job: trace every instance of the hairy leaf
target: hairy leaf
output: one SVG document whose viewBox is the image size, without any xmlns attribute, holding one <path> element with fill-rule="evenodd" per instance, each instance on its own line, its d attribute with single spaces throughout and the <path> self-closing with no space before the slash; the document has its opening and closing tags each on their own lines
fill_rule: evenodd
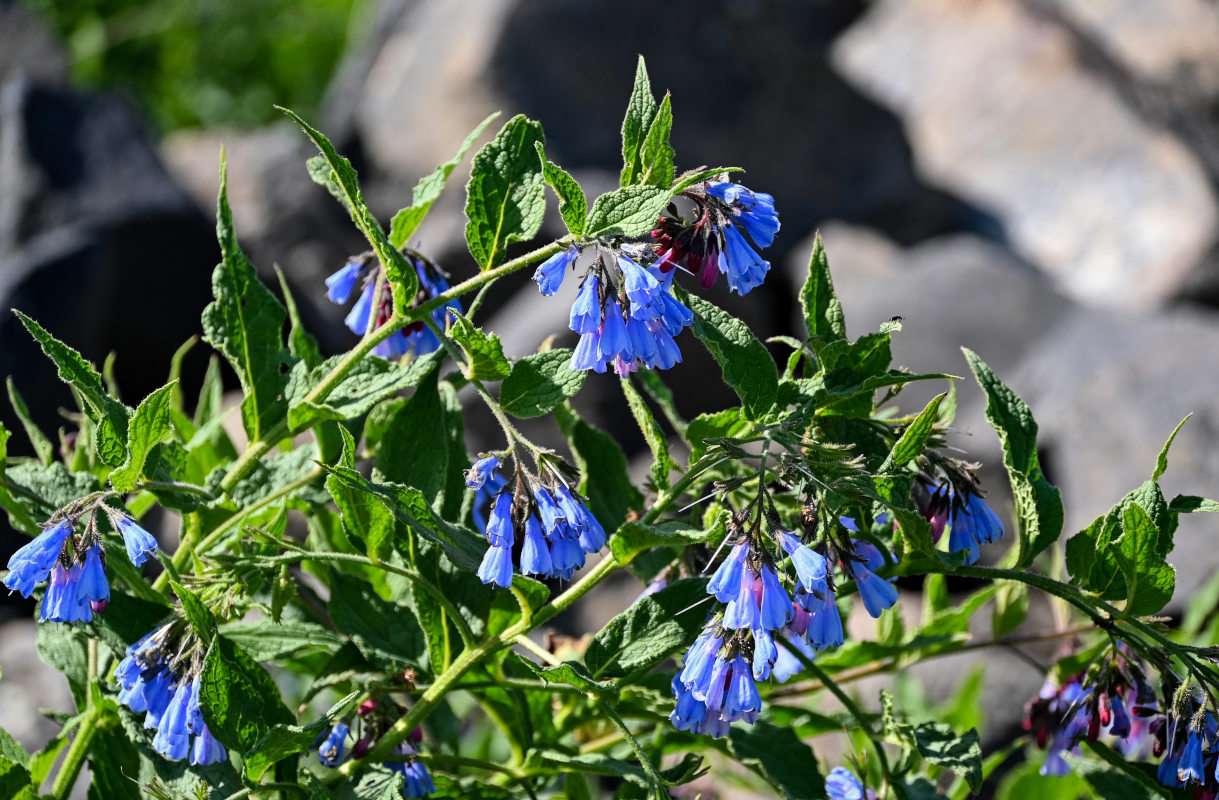
<svg viewBox="0 0 1219 800">
<path fill-rule="evenodd" d="M 694 313 L 693 331 L 720 365 L 725 382 L 730 385 L 741 399 L 745 415 L 752 419 L 758 419 L 772 408 L 778 395 L 778 371 L 767 349 L 744 323 L 703 298 L 678 290 L 678 296 Z"/>
<path fill-rule="evenodd" d="M 542 166 L 544 180 L 554 191 L 559 201 L 559 213 L 570 233 L 577 235 L 583 234 L 588 209 L 586 197 L 578 182 L 568 173 L 556 164 L 547 160 L 542 142 L 536 142 L 535 146 Z"/>
<path fill-rule="evenodd" d="M 651 186 L 632 186 L 612 191 L 597 198 L 589 212 L 584 227 L 587 236 L 604 238 L 615 237 L 635 237 L 642 236 L 655 228 L 660 215 L 670 202 L 671 195 L 668 189 Z"/>
<path fill-rule="evenodd" d="M 491 269 L 503 262 L 507 245 L 532 238 L 537 232 L 543 220 L 545 205 L 545 185 L 535 145 L 545 141 L 541 124 L 519 114 L 507 122 L 493 140 L 482 147 L 474 157 L 470 178 L 467 185 L 466 217 L 466 237 L 470 252 L 483 270 Z"/>
<path fill-rule="evenodd" d="M 639 600 L 613 619 L 593 637 L 585 654 L 585 662 L 592 677 L 597 678 L 608 676 L 628 678 L 638 677 L 692 643 L 702 628 L 710 605 L 706 591 L 707 580 L 702 578 L 682 580 Z"/>
<path fill-rule="evenodd" d="M 582 387 L 587 374 L 585 370 L 570 369 L 571 349 L 559 349 L 538 353 L 522 358 L 513 365 L 510 373 L 501 384 L 499 402 L 504 411 L 519 418 L 537 417 L 548 413 L 565 400 L 576 395 Z"/>
</svg>

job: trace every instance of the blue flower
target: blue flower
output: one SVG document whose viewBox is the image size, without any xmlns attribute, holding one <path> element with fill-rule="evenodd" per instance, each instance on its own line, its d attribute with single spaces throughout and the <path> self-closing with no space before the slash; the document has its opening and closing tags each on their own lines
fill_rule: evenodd
<svg viewBox="0 0 1219 800">
<path fill-rule="evenodd" d="M 550 553 L 540 524 L 536 516 L 530 515 L 525 523 L 524 542 L 520 558 L 520 572 L 525 575 L 549 575 L 553 569 Z"/>
<path fill-rule="evenodd" d="M 533 276 L 533 280 L 537 283 L 540 291 L 545 296 L 552 296 L 559 290 L 565 275 L 566 271 L 579 255 L 579 250 L 574 247 L 570 247 L 559 252 L 549 258 L 538 267 Z"/>
<path fill-rule="evenodd" d="M 762 284 L 771 265 L 751 248 L 736 228 L 730 224 L 723 228 L 725 247 L 720 255 L 719 268 L 726 275 L 731 289 L 742 296 Z"/>
<path fill-rule="evenodd" d="M 848 569 L 856 583 L 859 594 L 869 614 L 874 618 L 879 618 L 883 611 L 893 606 L 898 598 L 897 590 L 887 581 L 871 571 L 864 565 L 852 562 L 848 565 Z"/>
<path fill-rule="evenodd" d="M 559 503 L 566 513 L 568 524 L 576 529 L 579 535 L 578 539 L 581 547 L 586 553 L 593 553 L 598 552 L 605 546 L 607 539 L 604 529 L 589 509 L 585 503 L 580 500 L 564 485 L 560 485 L 556 491 Z"/>
<path fill-rule="evenodd" d="M 780 543 L 791 557 L 800 584 L 807 592 L 824 591 L 826 586 L 827 570 L 827 559 L 802 543 L 797 536 L 790 532 L 779 532 Z"/>
<path fill-rule="evenodd" d="M 605 372 L 605 364 L 600 355 L 600 335 L 598 331 L 582 334 L 574 351 L 570 365 L 570 369 L 583 370 L 592 369 L 599 373 Z"/>
<path fill-rule="evenodd" d="M 780 582 L 778 577 L 773 568 L 767 565 L 762 565 L 760 575 L 762 588 L 761 592 L 759 613 L 762 626 L 768 630 L 776 630 L 785 626 L 792 616 L 792 600 Z"/>
<path fill-rule="evenodd" d="M 476 574 L 484 584 L 493 583 L 503 588 L 507 588 L 511 585 L 513 573 L 512 552 L 510 546 L 503 547 L 491 545 L 486 552 Z"/>
<path fill-rule="evenodd" d="M 676 702 L 675 707 L 669 718 L 677 730 L 688 731 L 695 733 L 700 732 L 707 716 L 707 708 L 704 702 L 698 700 L 686 686 L 675 676 L 672 681 L 671 686 Z"/>
<path fill-rule="evenodd" d="M 841 646 L 844 640 L 841 616 L 837 607 L 834 591 L 828 588 L 823 595 L 813 594 L 800 594 L 798 598 L 809 615 L 807 634 L 809 642 L 818 650 Z"/>
<path fill-rule="evenodd" d="M 829 800 L 865 800 L 865 790 L 859 779 L 849 770 L 840 766 L 834 768 L 825 780 L 825 791 Z"/>
<path fill-rule="evenodd" d="M 720 200 L 730 206 L 735 215 L 735 219 L 743 225 L 755 245 L 760 248 L 769 247 L 780 227 L 773 196 L 763 193 L 757 193 L 739 184 L 724 182 L 707 183 L 706 190 L 707 194 Z"/>
<path fill-rule="evenodd" d="M 739 594 L 743 578 L 746 571 L 745 563 L 748 552 L 748 546 L 742 543 L 733 547 L 729 554 L 723 561 L 712 577 L 707 587 L 707 592 L 715 596 L 718 601 L 727 603 L 735 598 Z"/>
<path fill-rule="evenodd" d="M 634 358 L 630 348 L 630 343 L 623 318 L 621 307 L 615 298 L 610 297 L 607 301 L 598 347 L 598 353 L 602 361 L 609 361 L 620 355 L 625 360 L 630 360 Z"/>
<path fill-rule="evenodd" d="M 81 577 L 82 568 L 79 563 L 67 569 L 57 564 L 51 571 L 49 584 L 43 597 L 40 609 L 40 622 L 61 622 L 65 623 L 88 622 L 92 620 L 93 614 L 89 601 L 77 599 L 77 590 Z"/>
<path fill-rule="evenodd" d="M 335 767 L 342 761 L 344 752 L 345 744 L 349 731 L 349 727 L 341 722 L 335 724 L 328 732 L 318 748 L 318 760 L 323 766 Z"/>
<path fill-rule="evenodd" d="M 660 283 L 646 270 L 629 257 L 621 254 L 617 256 L 617 263 L 623 274 L 624 289 L 631 306 L 631 317 L 646 319 L 656 316 L 657 312 L 652 310 L 652 305 L 660 296 L 663 290 Z"/>
<path fill-rule="evenodd" d="M 750 723 L 754 722 L 761 709 L 761 699 L 749 665 L 741 654 L 737 654 L 731 665 L 731 671 L 728 676 L 720 716 L 727 721 L 743 720 Z M 709 700 L 708 705 L 709 711 L 711 707 Z"/>
<path fill-rule="evenodd" d="M 566 512 L 560 506 L 548 489 L 544 486 L 538 488 L 534 494 L 534 498 L 536 502 L 544 531 L 550 536 L 565 533 L 559 526 L 565 527 L 567 522 Z"/>
<path fill-rule="evenodd" d="M 571 329 L 580 334 L 593 334 L 600 330 L 602 322 L 602 314 L 599 293 L 599 283 L 596 274 L 590 274 L 583 283 L 571 308 L 569 321 Z"/>
<path fill-rule="evenodd" d="M 514 534 L 512 516 L 512 494 L 506 491 L 501 491 L 494 499 L 486 527 L 486 535 L 490 544 L 494 547 L 505 548 L 511 548 L 514 543 Z"/>
<path fill-rule="evenodd" d="M 348 300 L 360 275 L 361 269 L 365 263 L 363 258 L 355 258 L 324 280 L 327 286 L 327 299 L 337 304 L 345 304 Z"/>
<path fill-rule="evenodd" d="M 946 524 L 950 529 L 948 548 L 950 552 L 966 552 L 964 564 L 976 563 L 980 558 L 980 547 L 1001 538 L 1005 533 L 1003 523 L 980 495 L 971 492 L 963 501 L 949 484 L 945 483 L 934 490 L 928 503 L 925 513 L 931 524 L 933 536 L 937 542 Z"/>
<path fill-rule="evenodd" d="M 354 333 L 362 336 L 366 332 L 370 316 L 374 310 L 374 304 L 375 284 L 370 283 L 364 289 L 344 320 L 347 327 Z"/>
<path fill-rule="evenodd" d="M 189 763 L 193 766 L 206 766 L 227 760 L 227 753 L 224 747 L 211 735 L 210 730 L 204 725 L 200 733 L 195 736 L 190 756 Z"/>
<path fill-rule="evenodd" d="M 772 668 L 778 656 L 778 650 L 771 632 L 763 628 L 753 629 L 754 650 L 752 658 L 752 665 L 753 675 L 756 680 L 765 680 L 770 677 Z"/>
<path fill-rule="evenodd" d="M 650 355 L 641 358 L 648 367 L 655 369 L 668 369 L 682 361 L 680 350 L 671 335 L 662 322 L 653 319 L 645 321 L 645 326 L 654 339 L 654 349 Z"/>
<path fill-rule="evenodd" d="M 816 656 L 816 652 L 807 638 L 807 634 L 803 635 L 798 635 L 789 628 L 783 631 L 781 638 L 788 645 L 779 644 L 777 655 L 771 671 L 771 677 L 778 682 L 785 682 L 791 677 L 803 671 L 804 665 L 792 652 L 793 648 L 801 653 L 809 660 L 813 660 Z"/>
<path fill-rule="evenodd" d="M 101 559 L 101 549 L 99 545 L 95 544 L 87 550 L 81 569 L 79 580 L 76 586 L 75 598 L 79 603 L 102 602 L 108 602 L 110 598 L 110 590 Z"/>
<path fill-rule="evenodd" d="M 1180 786 L 1181 782 L 1178 778 L 1179 758 L 1166 754 L 1163 760 L 1157 770 L 1157 780 L 1163 785 L 1172 788 Z"/>
<path fill-rule="evenodd" d="M 679 676 L 683 684 L 689 687 L 700 700 L 705 699 L 710 683 L 710 677 L 720 649 L 723 643 L 722 639 L 707 631 L 700 635 L 685 656 L 682 669 Z"/>
<path fill-rule="evenodd" d="M 45 530 L 31 541 L 20 548 L 9 558 L 8 565 L 9 573 L 4 579 L 4 585 L 12 591 L 17 591 L 24 597 L 29 597 L 37 584 L 47 579 L 58 560 L 69 535 L 72 531 L 72 522 L 66 519 Z"/>
<path fill-rule="evenodd" d="M 403 761 L 388 762 L 387 766 L 404 777 L 405 783 L 403 790 L 404 796 L 408 798 L 419 798 L 435 792 L 435 786 L 425 765 L 413 758 Z M 404 741 L 395 748 L 394 752 L 399 755 L 415 755 L 417 751 L 409 743 Z"/>
<path fill-rule="evenodd" d="M 154 749 L 169 760 L 185 759 L 190 750 L 189 733 L 186 725 L 188 708 L 190 697 L 190 685 L 185 681 L 180 681 L 165 711 L 158 720 L 157 733 L 152 741 Z"/>
<path fill-rule="evenodd" d="M 737 630 L 757 628 L 761 626 L 758 594 L 755 590 L 755 576 L 750 572 L 745 572 L 743 576 L 736 596 L 729 600 L 725 609 L 723 624 L 726 628 Z"/>
<path fill-rule="evenodd" d="M 475 462 L 471 468 L 465 472 L 466 486 L 472 489 L 480 489 L 500 466 L 500 458 L 493 454 L 484 457 Z"/>
<path fill-rule="evenodd" d="M 150 555 L 155 554 L 158 548 L 158 543 L 154 536 L 132 520 L 124 516 L 116 515 L 112 518 L 122 536 L 128 557 L 132 564 L 140 567 Z"/>
<path fill-rule="evenodd" d="M 550 550 L 552 569 L 549 576 L 569 580 L 575 571 L 583 566 L 586 560 L 586 554 L 579 544 L 578 540 L 560 536 L 552 537 Z"/>
<path fill-rule="evenodd" d="M 1203 783 L 1204 757 L 1203 744 L 1201 732 L 1196 730 L 1190 732 L 1189 736 L 1179 762 L 1177 776 L 1180 783 Z"/>
</svg>

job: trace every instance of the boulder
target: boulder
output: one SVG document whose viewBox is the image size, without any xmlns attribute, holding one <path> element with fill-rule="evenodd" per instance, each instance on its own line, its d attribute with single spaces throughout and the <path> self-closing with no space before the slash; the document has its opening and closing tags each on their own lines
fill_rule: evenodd
<svg viewBox="0 0 1219 800">
<path fill-rule="evenodd" d="M 836 42 L 832 61 L 853 83 L 901 115 L 910 137 L 919 173 L 934 184 L 988 210 L 999 220 L 1016 254 L 1052 275 L 1065 292 L 1083 302 L 1119 307 L 1152 307 L 1173 295 L 1215 241 L 1219 212 L 1202 164 L 1181 141 L 1143 120 L 1102 78 L 1079 64 L 1069 32 L 1015 0 L 882 0 Z"/>
</svg>

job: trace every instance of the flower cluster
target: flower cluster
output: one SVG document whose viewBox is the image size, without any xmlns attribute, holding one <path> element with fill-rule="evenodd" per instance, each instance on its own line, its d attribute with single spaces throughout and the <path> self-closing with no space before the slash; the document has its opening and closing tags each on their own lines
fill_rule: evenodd
<svg viewBox="0 0 1219 800">
<path fill-rule="evenodd" d="M 382 327 L 394 313 L 392 289 L 385 281 L 379 280 L 380 266 L 371 251 L 354 258 L 326 279 L 328 300 L 341 305 L 346 304 L 358 285 L 363 286 L 345 321 L 346 326 L 357 335 L 364 335 L 375 314 L 374 327 Z M 373 350 L 373 354 L 387 358 L 398 358 L 409 354 L 419 356 L 435 351 L 441 347 L 439 339 L 421 320 L 417 320 L 378 343 Z M 450 286 L 438 267 L 416 252 L 404 249 L 404 253 L 415 268 L 419 286 L 412 307 L 425 303 L 448 290 Z M 433 310 L 430 315 L 439 328 L 445 327 L 449 309 L 461 312 L 460 302 L 453 299 Z M 381 293 L 376 297 L 379 284 Z"/>
<path fill-rule="evenodd" d="M 350 755 L 355 758 L 363 757 L 376 739 L 391 726 L 394 715 L 399 715 L 404 711 L 395 704 L 386 705 L 374 699 L 370 699 L 361 704 L 357 711 L 358 733 L 353 734 L 348 724 L 340 721 L 320 735 L 314 745 L 318 750 L 318 762 L 327 767 L 336 767 L 343 761 L 347 738 L 356 738 Z M 413 757 L 418 754 L 417 744 L 422 740 L 420 730 L 416 727 L 409 738 L 398 744 L 393 751 L 395 755 L 402 757 L 385 763 L 387 767 L 404 778 L 403 795 L 407 798 L 422 798 L 436 791 L 427 766 Z"/>
<path fill-rule="evenodd" d="M 38 583 L 50 579 L 41 604 L 40 622 L 86 623 L 103 610 L 110 599 L 110 591 L 104 566 L 106 555 L 96 517 L 98 509 L 104 509 L 113 527 L 121 533 L 128 557 L 135 566 L 140 566 L 157 548 L 156 539 L 131 519 L 111 507 L 95 503 L 76 512 L 72 505 L 52 517 L 45 530 L 10 556 L 4 586 L 28 598 Z"/>
<path fill-rule="evenodd" d="M 670 719 L 678 729 L 722 738 L 734 720 L 752 723 L 762 708 L 756 682 L 773 678 L 781 683 L 802 669 L 800 654 L 811 659 L 816 651 L 843 644 L 843 626 L 835 598 L 829 558 L 806 544 L 795 533 L 775 528 L 774 536 L 795 573 L 790 595 L 775 557 L 762 541 L 759 524 L 745 534 L 745 511 L 733 518 L 727 542 L 732 548 L 709 581 L 707 591 L 725 606 L 713 614 L 704 630 L 684 658 L 681 670 L 670 685 L 677 703 Z M 878 566 L 863 542 L 847 539 L 847 544 L 831 543 L 847 575 L 853 579 L 867 611 L 876 618 L 897 601 L 896 589 L 872 570 Z M 874 550 L 882 565 L 884 557 Z"/>
<path fill-rule="evenodd" d="M 581 336 L 570 365 L 574 369 L 604 372 L 611 367 L 621 376 L 638 369 L 640 365 L 654 369 L 669 369 L 682 359 L 675 337 L 695 320 L 691 311 L 673 295 L 673 280 L 677 266 L 699 275 L 704 288 L 710 288 L 718 271 L 726 273 L 730 286 L 742 295 L 761 284 L 770 266 L 753 248 L 770 246 L 780 225 L 771 195 L 756 193 L 738 184 L 714 182 L 684 193 L 694 204 L 697 212 L 693 222 L 663 215 L 652 235 L 657 244 L 647 247 L 624 245 L 610 255 L 600 251 L 583 280 L 570 312 L 569 327 Z M 554 296 L 581 251 L 571 245 L 539 265 L 533 277 L 543 295 Z"/>
<path fill-rule="evenodd" d="M 529 481 L 533 488 L 528 487 L 523 473 L 518 472 L 515 491 L 509 491 L 506 484 L 494 474 L 500 466 L 499 456 L 491 455 L 478 460 L 467 473 L 467 487 L 481 490 L 494 480 L 500 487 L 491 498 L 484 531 L 490 544 L 476 574 L 486 584 L 492 583 L 505 588 L 511 585 L 515 552 L 521 574 L 568 580 L 584 564 L 587 555 L 601 550 L 606 544 L 606 533 L 578 493 L 572 491 L 555 470 L 553 482 Z"/>
<path fill-rule="evenodd" d="M 188 757 L 191 765 L 207 765 L 227 760 L 226 750 L 211 734 L 203 719 L 199 702 L 201 661 L 198 648 L 188 641 L 191 635 L 181 622 L 175 621 L 157 629 L 129 647 L 125 657 L 116 668 L 115 677 L 120 687 L 119 701 L 135 712 L 145 714 L 144 728 L 157 730 L 152 743 L 155 750 L 167 759 L 180 760 Z"/>
<path fill-rule="evenodd" d="M 694 207 L 691 222 L 675 217 L 662 216 L 652 233 L 660 269 L 667 273 L 679 266 L 698 276 L 702 287 L 709 288 L 714 284 L 719 273 L 725 274 L 731 289 L 742 295 L 761 285 L 771 265 L 756 252 L 771 245 L 780 225 L 773 198 L 770 194 L 757 193 L 739 184 L 724 182 L 709 182 L 702 191 L 686 192 Z"/>
<path fill-rule="evenodd" d="M 933 488 L 923 511 L 931 525 L 934 540 L 938 543 L 946 526 L 949 530 L 948 552 L 965 552 L 965 564 L 974 564 L 980 559 L 980 547 L 1002 538 L 1005 532 L 1002 522 L 982 497 L 976 485 L 971 482 L 963 482 L 963 487 L 959 492 L 951 482 L 947 481 Z"/>
<path fill-rule="evenodd" d="M 1164 716 L 1153 721 L 1149 727 L 1153 742 L 1153 754 L 1164 757 L 1157 771 L 1157 778 L 1164 785 L 1171 788 L 1195 787 L 1195 797 L 1210 800 L 1219 797 L 1219 724 L 1214 713 L 1205 710 L 1205 706 L 1188 693 Z"/>
</svg>

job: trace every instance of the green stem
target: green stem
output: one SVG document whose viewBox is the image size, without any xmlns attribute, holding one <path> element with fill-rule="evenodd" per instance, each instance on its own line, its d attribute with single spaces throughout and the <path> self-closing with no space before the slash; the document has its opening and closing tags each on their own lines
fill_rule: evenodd
<svg viewBox="0 0 1219 800">
<path fill-rule="evenodd" d="M 210 491 L 204 487 L 184 482 L 174 481 L 154 481 L 146 480 L 138 482 L 135 486 L 135 490 L 160 491 L 168 491 L 188 493 L 209 499 L 215 498 Z"/>
<path fill-rule="evenodd" d="M 532 653 L 545 662 L 553 666 L 557 666 L 562 663 L 557 657 L 536 643 L 526 635 L 522 635 L 515 637 L 512 643 L 520 646 Z"/>
<path fill-rule="evenodd" d="M 657 798 L 662 799 L 668 796 L 664 788 L 665 784 L 652 761 L 640 743 L 613 707 L 607 703 L 602 702 L 598 704 L 606 716 L 619 731 L 624 739 L 631 747 L 640 761 L 641 766 L 652 784 L 652 788 Z"/>
<path fill-rule="evenodd" d="M 88 754 L 93 739 L 104 726 L 100 724 L 103 716 L 100 709 L 90 706 L 77 727 L 77 732 L 52 785 L 51 796 L 53 800 L 66 800 L 70 795 Z"/>
</svg>

